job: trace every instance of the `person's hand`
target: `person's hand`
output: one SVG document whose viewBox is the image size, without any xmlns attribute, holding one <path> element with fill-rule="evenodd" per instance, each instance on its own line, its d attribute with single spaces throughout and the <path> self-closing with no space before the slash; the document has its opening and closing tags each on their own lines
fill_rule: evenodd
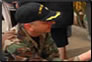
<svg viewBox="0 0 92 62">
<path fill-rule="evenodd" d="M 5 51 L 6 46 L 7 46 L 13 43 L 14 42 L 9 42 L 12 40 L 15 38 L 16 38 L 16 34 L 15 30 L 12 30 L 3 34 L 2 35 L 2 43 L 3 51 Z"/>
<path fill-rule="evenodd" d="M 14 31 L 9 31 L 11 32 L 7 32 L 2 35 L 2 41 L 6 41 L 4 40 L 9 39 L 16 37 L 16 35 Z"/>
</svg>

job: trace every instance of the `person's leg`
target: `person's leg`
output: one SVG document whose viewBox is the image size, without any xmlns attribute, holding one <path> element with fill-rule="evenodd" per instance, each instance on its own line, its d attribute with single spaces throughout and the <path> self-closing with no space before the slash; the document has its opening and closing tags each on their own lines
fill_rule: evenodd
<svg viewBox="0 0 92 62">
<path fill-rule="evenodd" d="M 67 36 L 70 37 L 71 37 L 72 33 L 72 26 L 68 26 L 67 31 Z"/>
<path fill-rule="evenodd" d="M 59 53 L 61 60 L 67 59 L 66 48 L 67 47 L 60 47 L 62 48 L 58 48 Z"/>
<path fill-rule="evenodd" d="M 63 60 L 67 58 L 66 51 L 66 46 L 68 43 L 67 32 L 67 28 L 61 28 L 57 29 L 52 29 L 52 32 L 51 30 L 52 37 L 56 44 L 57 45 L 60 57 L 61 60 Z"/>
<path fill-rule="evenodd" d="M 89 38 L 91 41 L 91 3 L 89 1 L 87 4 L 86 13 L 88 21 L 88 26 Z"/>
</svg>

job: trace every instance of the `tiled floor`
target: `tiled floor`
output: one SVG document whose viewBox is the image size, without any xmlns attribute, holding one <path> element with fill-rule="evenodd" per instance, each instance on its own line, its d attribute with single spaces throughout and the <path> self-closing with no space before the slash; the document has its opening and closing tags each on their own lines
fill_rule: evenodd
<svg viewBox="0 0 92 62">
<path fill-rule="evenodd" d="M 81 28 L 77 26 L 72 26 L 72 35 L 69 39 L 69 45 L 67 47 L 67 51 L 68 57 L 73 57 L 87 51 L 90 49 L 91 49 L 91 42 L 92 41 L 88 40 L 88 33 L 86 29 Z"/>
</svg>

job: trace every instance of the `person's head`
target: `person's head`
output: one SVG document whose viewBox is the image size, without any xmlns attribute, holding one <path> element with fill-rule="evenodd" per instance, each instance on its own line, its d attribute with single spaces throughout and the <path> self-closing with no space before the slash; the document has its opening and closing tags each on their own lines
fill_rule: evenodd
<svg viewBox="0 0 92 62">
<path fill-rule="evenodd" d="M 26 23 L 25 22 L 24 27 L 31 36 L 39 36 L 40 35 L 51 31 L 51 28 L 52 24 L 56 24 L 55 23 L 51 21 L 47 22 L 42 21 L 38 20 L 36 21 L 35 21 L 31 23 Z"/>
<path fill-rule="evenodd" d="M 24 27 L 31 36 L 38 36 L 44 33 L 50 32 L 51 31 L 51 27 L 53 23 L 54 24 L 57 22 L 61 15 L 61 13 L 59 12 L 50 11 L 46 6 L 45 8 L 42 4 L 36 3 L 31 3 L 24 5 L 17 9 L 15 16 L 16 21 L 20 23 L 23 23 L 24 25 Z"/>
</svg>

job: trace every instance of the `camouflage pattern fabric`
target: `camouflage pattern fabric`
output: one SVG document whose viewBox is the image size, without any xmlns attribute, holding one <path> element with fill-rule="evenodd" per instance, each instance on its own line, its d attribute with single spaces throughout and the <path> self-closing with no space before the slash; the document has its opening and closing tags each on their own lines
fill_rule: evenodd
<svg viewBox="0 0 92 62">
<path fill-rule="evenodd" d="M 41 35 L 40 37 L 39 35 L 40 40 L 39 41 L 39 45 L 41 46 L 38 46 L 38 43 L 29 36 L 29 35 L 24 28 L 23 25 L 20 24 L 16 26 L 11 30 L 14 30 L 16 33 L 16 37 L 9 39 L 5 40 L 4 43 L 3 51 L 5 54 L 5 55 L 8 59 L 8 61 L 50 61 L 54 59 L 54 58 L 58 58 L 59 57 L 57 48 L 52 39 L 51 40 L 51 36 L 50 33 Z"/>
</svg>

